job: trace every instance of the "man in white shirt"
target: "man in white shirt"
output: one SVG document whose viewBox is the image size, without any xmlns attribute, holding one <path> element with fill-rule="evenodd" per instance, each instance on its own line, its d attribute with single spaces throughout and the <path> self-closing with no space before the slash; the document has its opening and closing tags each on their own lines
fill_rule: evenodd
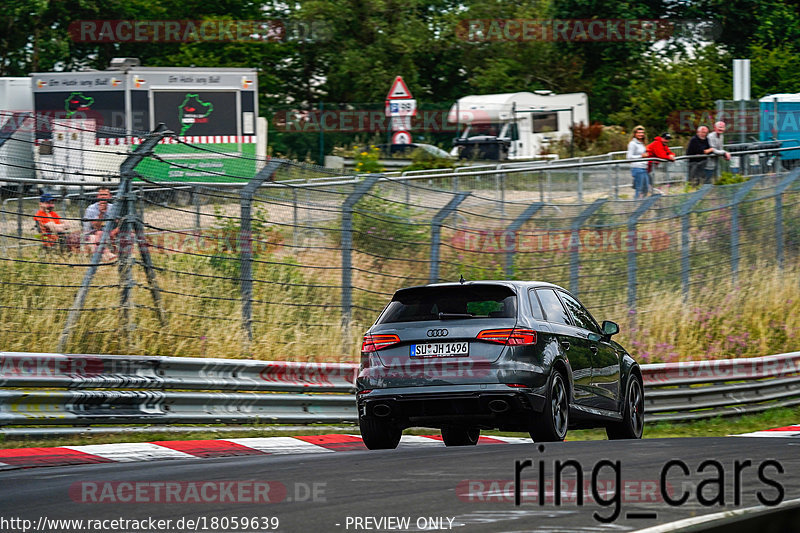
<svg viewBox="0 0 800 533">
<path fill-rule="evenodd" d="M 726 125 L 724 121 L 719 121 L 714 124 L 714 131 L 710 133 L 707 138 L 713 154 L 718 157 L 709 157 L 706 162 L 705 169 L 706 182 L 710 182 L 716 176 L 718 169 L 718 163 L 719 157 L 724 157 L 728 162 L 730 159 L 730 153 L 724 150 L 724 142 L 723 135 L 726 129 Z"/>
<path fill-rule="evenodd" d="M 102 235 L 103 228 L 114 205 L 109 203 L 112 197 L 110 190 L 104 187 L 97 190 L 97 201 L 89 206 L 85 211 L 83 219 L 83 241 L 89 244 L 89 249 L 93 254 L 96 249 Z M 116 256 L 110 251 L 108 247 L 104 247 L 103 258 L 103 262 L 110 262 L 116 260 Z M 109 236 L 113 239 L 118 233 L 118 228 L 114 228 Z"/>
</svg>

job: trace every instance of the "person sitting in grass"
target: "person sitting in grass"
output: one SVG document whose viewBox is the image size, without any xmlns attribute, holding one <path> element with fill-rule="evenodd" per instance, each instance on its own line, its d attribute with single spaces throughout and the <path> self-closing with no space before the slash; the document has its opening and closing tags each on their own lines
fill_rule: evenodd
<svg viewBox="0 0 800 533">
<path fill-rule="evenodd" d="M 103 187 L 97 190 L 97 201 L 89 206 L 85 211 L 83 219 L 83 241 L 89 245 L 89 249 L 92 254 L 95 252 L 102 236 L 104 225 L 105 225 L 113 207 L 108 201 L 112 198 L 110 189 Z M 103 251 L 102 262 L 111 262 L 116 260 L 117 256 L 110 251 L 109 246 L 106 246 Z M 120 229 L 114 227 L 110 234 L 111 239 L 115 238 Z"/>
<path fill-rule="evenodd" d="M 69 245 L 68 240 L 71 230 L 69 223 L 61 218 L 54 209 L 54 196 L 48 193 L 44 193 L 40 196 L 39 203 L 39 209 L 34 216 L 34 220 L 41 235 L 46 249 L 52 249 L 61 242 L 63 246 Z"/>
</svg>

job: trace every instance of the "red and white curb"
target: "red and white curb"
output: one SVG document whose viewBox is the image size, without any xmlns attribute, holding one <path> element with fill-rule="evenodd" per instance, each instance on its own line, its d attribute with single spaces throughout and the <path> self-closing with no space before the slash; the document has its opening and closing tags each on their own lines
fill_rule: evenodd
<svg viewBox="0 0 800 533">
<path fill-rule="evenodd" d="M 733 436 L 756 437 L 800 437 L 800 425 L 793 425 L 784 427 L 770 429 L 735 435 Z"/>
<path fill-rule="evenodd" d="M 286 437 L 242 438 L 211 440 L 173 441 L 159 441 L 144 443 L 107 444 L 37 448 L 0 449 L 0 470 L 48 466 L 146 461 L 169 459 L 196 459 L 239 456 L 320 453 L 367 450 L 360 436 L 343 434 Z M 421 436 L 405 435 L 401 438 L 400 447 L 445 446 L 439 435 Z M 531 443 L 530 438 L 508 437 L 487 437 L 481 436 L 478 444 L 506 444 Z"/>
</svg>

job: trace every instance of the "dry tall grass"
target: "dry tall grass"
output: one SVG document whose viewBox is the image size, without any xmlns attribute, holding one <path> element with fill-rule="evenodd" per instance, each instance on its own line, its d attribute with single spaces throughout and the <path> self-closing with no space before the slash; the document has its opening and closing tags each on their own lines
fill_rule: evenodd
<svg viewBox="0 0 800 533">
<path fill-rule="evenodd" d="M 159 256 L 158 265 L 164 269 L 158 276 L 168 321 L 164 327 L 158 322 L 143 271 L 136 267 L 135 307 L 130 333 L 123 326 L 120 305 L 119 277 L 115 266 L 102 266 L 93 282 L 85 308 L 66 348 L 66 352 L 238 358 L 245 357 L 268 360 L 357 362 L 361 336 L 387 299 L 387 280 L 356 273 L 355 285 L 380 294 L 362 292 L 353 299 L 357 307 L 350 329 L 342 328 L 338 271 L 334 269 L 322 274 L 291 266 L 257 262 L 255 267 L 253 343 L 244 344 L 238 282 L 224 278 L 230 274 L 202 258 L 175 255 Z M 692 298 L 685 304 L 680 290 L 655 285 L 641 287 L 639 313 L 632 317 L 622 304 L 603 311 L 597 318 L 619 321 L 622 331 L 617 339 L 643 362 L 667 362 L 684 360 L 758 356 L 796 350 L 800 341 L 800 269 L 794 266 L 783 271 L 764 266 L 741 273 L 738 283 L 719 282 L 693 288 Z M 54 352 L 85 268 L 3 260 L 0 264 L 0 351 Z M 315 264 L 335 266 L 340 260 L 335 252 L 327 252 L 312 259 Z M 31 249 L 22 253 L 24 261 L 42 261 L 41 253 Z M 390 280 L 398 286 L 420 283 L 406 271 L 407 279 Z M 368 270 L 390 272 L 386 265 L 362 263 Z M 332 285 L 327 289 L 310 285 Z"/>
<path fill-rule="evenodd" d="M 646 300 L 637 316 L 624 321 L 619 340 L 643 362 L 663 362 L 760 356 L 800 350 L 800 268 L 794 266 L 783 271 L 774 267 L 760 266 L 740 274 L 738 282 L 726 281 L 694 287 L 690 300 L 684 303 L 680 290 L 662 288 L 655 286 L 642 290 Z M 615 315 L 624 316 L 625 309 L 617 309 Z"/>
</svg>

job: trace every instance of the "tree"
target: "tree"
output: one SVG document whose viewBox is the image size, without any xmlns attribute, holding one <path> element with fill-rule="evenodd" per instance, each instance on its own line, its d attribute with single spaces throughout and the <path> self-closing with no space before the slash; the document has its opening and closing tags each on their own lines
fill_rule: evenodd
<svg viewBox="0 0 800 533">
<path fill-rule="evenodd" d="M 630 102 L 619 111 L 610 114 L 610 120 L 630 128 L 635 124 L 643 124 L 652 135 L 671 129 L 676 132 L 690 133 L 691 128 L 691 114 L 698 116 L 714 110 L 716 100 L 730 98 L 731 82 L 730 57 L 721 52 L 712 44 L 696 51 L 696 55 L 669 62 L 651 62 L 643 78 L 632 82 L 630 89 Z"/>
</svg>

